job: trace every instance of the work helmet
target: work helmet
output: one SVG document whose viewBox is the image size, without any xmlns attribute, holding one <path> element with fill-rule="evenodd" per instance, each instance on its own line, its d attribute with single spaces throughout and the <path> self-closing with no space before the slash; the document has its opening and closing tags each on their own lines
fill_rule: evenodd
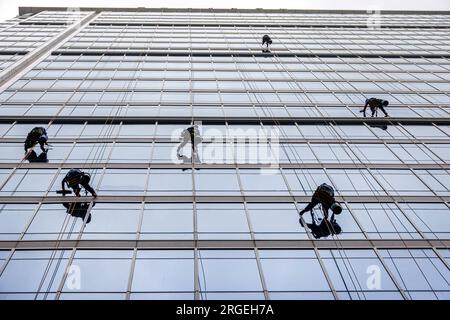
<svg viewBox="0 0 450 320">
<path fill-rule="evenodd" d="M 386 100 L 384 100 L 382 104 L 384 106 L 388 106 L 389 104 L 390 103 Z"/>
<path fill-rule="evenodd" d="M 342 212 L 342 208 L 340 204 L 336 202 L 332 204 L 330 208 L 334 214 L 338 215 Z"/>
</svg>

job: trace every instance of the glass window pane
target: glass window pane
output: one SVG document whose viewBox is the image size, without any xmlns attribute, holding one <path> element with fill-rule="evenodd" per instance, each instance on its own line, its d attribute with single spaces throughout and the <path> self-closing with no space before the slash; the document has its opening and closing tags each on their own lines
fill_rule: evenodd
<svg viewBox="0 0 450 320">
<path fill-rule="evenodd" d="M 235 170 L 197 170 L 194 175 L 196 192 L 197 195 L 240 195 L 240 190 L 236 172 Z"/>
<path fill-rule="evenodd" d="M 201 275 L 200 282 L 201 298 L 208 299 L 208 291 L 231 292 L 262 291 L 262 287 L 258 269 L 253 251 L 246 251 L 236 250 L 225 252 L 222 250 L 214 250 L 214 252 L 209 252 L 205 250 L 199 250 L 199 271 Z M 241 254 L 245 254 L 246 258 L 241 257 Z"/>
<path fill-rule="evenodd" d="M 320 266 L 319 262 L 315 256 L 314 251 L 310 250 L 282 250 L 282 252 L 278 252 L 274 250 L 260 250 L 261 262 L 268 290 L 272 292 L 307 291 L 330 291 L 328 284 Z"/>
<path fill-rule="evenodd" d="M 135 268 L 133 277 L 132 288 L 133 292 L 170 292 L 174 293 L 179 292 L 192 292 L 194 289 L 194 266 L 193 251 L 189 250 L 184 251 L 176 250 L 139 250 L 137 254 Z"/>
<path fill-rule="evenodd" d="M 56 292 L 65 270 L 70 252 L 59 250 L 55 252 L 40 250 L 35 251 L 16 251 L 1 275 L 0 280 L 0 293 L 10 295 L 14 299 L 15 294 L 36 293 L 39 288 L 41 292 Z M 21 295 L 19 299 L 34 299 L 36 294 Z M 45 277 L 45 271 L 48 266 L 49 271 Z"/>
<path fill-rule="evenodd" d="M 282 240 L 295 239 L 308 239 L 304 228 L 300 227 L 298 211 L 293 203 L 248 203 L 247 206 L 250 218 L 251 224 L 257 240 L 273 240 L 278 239 Z"/>
<path fill-rule="evenodd" d="M 63 292 L 112 292 L 126 292 L 128 281 L 130 275 L 132 251 L 128 250 L 115 251 L 113 250 L 78 250 L 75 255 L 72 265 L 78 267 L 81 273 L 80 280 L 80 286 L 75 288 L 69 283 L 70 279 L 68 277 L 64 285 Z"/>
<path fill-rule="evenodd" d="M 281 174 L 280 170 L 251 170 L 241 169 L 239 172 L 242 183 L 242 186 L 245 194 L 250 195 L 283 195 L 287 194 L 287 187 Z"/>
<path fill-rule="evenodd" d="M 243 204 L 235 203 L 197 203 L 197 226 L 199 234 L 199 240 L 210 239 L 226 239 L 233 240 L 250 239 L 249 229 Z"/>
<path fill-rule="evenodd" d="M 142 225 L 140 233 L 140 238 L 144 240 L 173 240 L 171 239 L 187 240 L 193 238 L 193 204 L 177 203 L 166 204 L 164 203 L 150 203 L 145 205 L 144 209 Z"/>
<path fill-rule="evenodd" d="M 34 212 L 36 205 L 32 204 L 0 204 L 0 240 L 17 240 L 25 229 Z"/>
<path fill-rule="evenodd" d="M 192 175 L 190 170 L 182 171 L 181 169 L 179 170 L 151 169 L 148 183 L 147 192 L 152 195 L 166 195 L 170 194 L 185 195 L 190 195 L 192 192 Z"/>
<path fill-rule="evenodd" d="M 136 239 L 136 234 L 141 213 L 142 204 L 137 204 L 129 203 L 125 204 L 121 203 L 115 203 L 111 204 L 107 203 L 95 203 L 91 210 L 91 218 L 83 231 L 82 239 L 109 240 L 113 239 L 120 240 L 129 240 Z"/>
</svg>

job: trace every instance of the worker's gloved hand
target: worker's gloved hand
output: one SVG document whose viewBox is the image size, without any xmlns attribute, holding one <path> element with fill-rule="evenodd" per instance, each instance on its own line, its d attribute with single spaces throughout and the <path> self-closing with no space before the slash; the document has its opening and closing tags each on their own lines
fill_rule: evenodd
<svg viewBox="0 0 450 320">
<path fill-rule="evenodd" d="M 306 211 L 303 210 L 299 212 L 300 216 L 302 216 Z"/>
</svg>

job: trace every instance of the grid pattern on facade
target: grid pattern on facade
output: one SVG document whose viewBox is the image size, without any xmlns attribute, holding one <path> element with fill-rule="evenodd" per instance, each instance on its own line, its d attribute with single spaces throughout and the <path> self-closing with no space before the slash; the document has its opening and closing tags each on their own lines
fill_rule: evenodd
<svg viewBox="0 0 450 320">
<path fill-rule="evenodd" d="M 163 11 L 140 12 L 97 12 L 95 17 L 26 70 L 21 71 L 0 95 L 0 299 L 439 299 L 450 300 L 450 183 L 449 174 L 450 116 L 450 64 L 447 14 L 381 14 L 381 28 L 367 28 L 367 14 L 273 12 Z M 345 212 L 337 218 L 344 233 L 318 240 L 298 224 L 298 213 L 307 203 L 318 184 L 325 182 L 333 186 Z M 38 37 L 42 27 L 59 32 L 88 15 L 84 12 L 47 10 L 24 18 L 22 22 L 0 30 L 0 41 L 24 41 L 24 37 Z M 98 192 L 98 199 L 56 195 L 67 170 L 75 166 L 91 173 L 91 184 Z M 201 164 L 186 163 L 175 155 L 181 131 L 196 120 L 202 120 Z M 31 128 L 38 126 L 46 127 L 52 147 L 48 154 L 48 163 L 23 162 L 23 140 Z M 359 111 L 367 96 L 389 99 L 389 118 L 363 118 Z M 253 139 L 272 130 L 279 132 L 279 141 L 267 143 L 266 158 L 248 158 L 261 144 Z M 66 214 L 66 204 L 86 201 L 87 213 L 83 220 Z M 261 54 L 260 35 L 267 33 L 274 39 L 273 54 Z M 70 275 L 74 267 L 81 269 L 81 287 L 71 288 Z M 0 68 L 7 70 L 11 63 L 23 55 L 0 55 Z M 372 271 L 381 274 L 380 287 L 367 282 Z M 275 168 L 266 159 L 278 159 Z M 23 45 L 28 50 L 37 43 Z"/>
</svg>

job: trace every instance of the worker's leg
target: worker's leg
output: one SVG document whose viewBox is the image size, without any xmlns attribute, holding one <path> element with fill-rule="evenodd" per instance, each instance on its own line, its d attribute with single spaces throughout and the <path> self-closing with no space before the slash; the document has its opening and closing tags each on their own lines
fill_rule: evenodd
<svg viewBox="0 0 450 320">
<path fill-rule="evenodd" d="M 384 114 L 386 118 L 388 115 L 383 106 L 380 106 L 379 108 Z"/>
</svg>

